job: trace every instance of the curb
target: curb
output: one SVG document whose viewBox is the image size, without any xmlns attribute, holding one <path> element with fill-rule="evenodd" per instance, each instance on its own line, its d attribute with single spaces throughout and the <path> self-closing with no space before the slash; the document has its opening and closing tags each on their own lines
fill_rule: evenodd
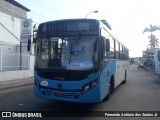
<svg viewBox="0 0 160 120">
<path fill-rule="evenodd" d="M 30 85 L 34 83 L 34 79 L 32 78 L 23 78 L 25 79 L 12 80 L 8 81 L 4 81 L 0 82 L 0 90 L 12 88 L 17 87 Z"/>
</svg>

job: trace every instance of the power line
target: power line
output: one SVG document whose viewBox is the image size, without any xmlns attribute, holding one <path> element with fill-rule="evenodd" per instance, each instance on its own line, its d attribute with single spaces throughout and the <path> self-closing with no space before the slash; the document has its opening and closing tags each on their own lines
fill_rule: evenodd
<svg viewBox="0 0 160 120">
<path fill-rule="evenodd" d="M 49 19 L 44 16 L 36 12 L 32 11 L 30 11 L 46 19 Z"/>
<path fill-rule="evenodd" d="M 45 6 L 45 9 L 44 7 L 39 5 L 40 4 L 36 4 L 38 3 L 33 0 L 28 0 L 27 4 L 29 2 L 28 6 L 29 4 L 29 6 L 34 5 L 34 6 L 39 8 L 44 11 L 48 12 L 48 11 Z M 37 10 L 37 9 L 36 8 L 36 10 Z M 34 9 L 34 11 L 35 11 L 35 10 Z"/>
<path fill-rule="evenodd" d="M 38 10 L 40 7 L 41 10 L 44 9 L 42 10 L 48 12 L 48 10 L 43 8 L 43 6 L 39 6 L 37 3 L 37 2 L 32 1 L 28 1 L 24 3 L 28 5 L 26 6 L 29 6 L 30 12 L 31 12 L 40 16 L 41 17 L 42 17 L 48 20 L 48 19 L 50 19 L 45 16 L 35 11 Z M 36 8 L 36 10 L 31 10 L 30 7 L 32 6 L 36 6 L 33 8 Z M 23 4 L 22 1 L 21 4 Z M 38 9 L 37 10 L 37 8 L 38 8 Z"/>
</svg>

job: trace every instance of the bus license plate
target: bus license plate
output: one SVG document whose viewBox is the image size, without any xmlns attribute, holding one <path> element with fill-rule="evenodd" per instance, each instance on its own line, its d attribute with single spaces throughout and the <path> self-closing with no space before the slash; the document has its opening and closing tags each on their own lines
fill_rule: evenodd
<svg viewBox="0 0 160 120">
<path fill-rule="evenodd" d="M 64 93 L 54 92 L 54 96 L 61 97 L 65 97 L 65 94 Z"/>
</svg>

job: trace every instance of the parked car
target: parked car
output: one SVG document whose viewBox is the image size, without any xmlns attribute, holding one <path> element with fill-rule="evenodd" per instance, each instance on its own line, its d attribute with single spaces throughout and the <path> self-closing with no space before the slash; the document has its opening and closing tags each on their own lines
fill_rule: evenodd
<svg viewBox="0 0 160 120">
<path fill-rule="evenodd" d="M 145 68 L 144 64 L 141 62 L 139 63 L 137 68 L 139 69 L 140 68 Z"/>
</svg>

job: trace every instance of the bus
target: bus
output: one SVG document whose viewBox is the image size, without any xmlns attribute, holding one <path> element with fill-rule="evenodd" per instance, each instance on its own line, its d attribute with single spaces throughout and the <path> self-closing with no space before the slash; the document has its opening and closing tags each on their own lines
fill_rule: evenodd
<svg viewBox="0 0 160 120">
<path fill-rule="evenodd" d="M 110 32 L 110 26 L 106 22 L 94 19 L 66 19 L 64 20 L 58 20 L 46 22 L 40 24 L 37 30 L 37 35 L 36 39 L 35 48 L 34 83 L 34 92 L 35 96 L 42 98 L 54 100 L 63 101 L 82 103 L 92 103 L 101 102 L 108 99 L 113 92 L 116 87 L 122 83 L 126 83 L 128 67 L 129 63 L 129 52 L 128 48 L 116 39 Z"/>
<path fill-rule="evenodd" d="M 155 70 L 155 74 L 160 75 L 160 48 L 155 48 L 154 55 L 154 62 Z"/>
</svg>

